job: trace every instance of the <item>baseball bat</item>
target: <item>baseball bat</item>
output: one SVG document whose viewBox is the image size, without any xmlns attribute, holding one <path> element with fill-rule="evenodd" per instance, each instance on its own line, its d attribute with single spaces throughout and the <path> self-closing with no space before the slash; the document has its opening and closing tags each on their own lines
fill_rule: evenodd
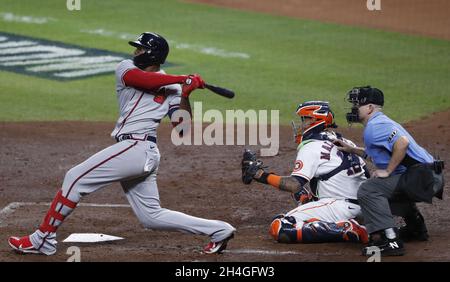
<svg viewBox="0 0 450 282">
<path fill-rule="evenodd" d="M 234 97 L 235 95 L 236 94 L 232 91 L 228 89 L 205 83 L 205 87 L 209 90 L 217 94 L 230 99 Z"/>
</svg>

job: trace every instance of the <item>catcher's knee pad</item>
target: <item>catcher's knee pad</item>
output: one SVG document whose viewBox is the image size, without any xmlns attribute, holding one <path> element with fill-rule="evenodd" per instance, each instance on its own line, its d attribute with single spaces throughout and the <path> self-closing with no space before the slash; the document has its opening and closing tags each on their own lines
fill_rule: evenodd
<svg viewBox="0 0 450 282">
<path fill-rule="evenodd" d="M 272 222 L 273 221 L 276 219 L 280 219 L 285 217 L 285 214 L 280 213 L 282 214 L 277 214 L 276 216 L 272 218 Z"/>
<path fill-rule="evenodd" d="M 368 237 L 366 229 L 353 220 L 349 220 L 347 221 L 341 221 L 336 223 L 320 221 L 316 221 L 305 223 L 302 228 L 300 233 L 301 235 L 299 238 L 302 242 L 307 243 L 335 242 L 359 242 L 368 243 Z"/>
<path fill-rule="evenodd" d="M 298 233 L 299 231 L 296 226 L 296 221 L 294 217 L 290 216 L 284 217 L 286 216 L 278 216 L 272 221 L 269 232 L 274 239 L 281 243 L 298 243 Z"/>
</svg>

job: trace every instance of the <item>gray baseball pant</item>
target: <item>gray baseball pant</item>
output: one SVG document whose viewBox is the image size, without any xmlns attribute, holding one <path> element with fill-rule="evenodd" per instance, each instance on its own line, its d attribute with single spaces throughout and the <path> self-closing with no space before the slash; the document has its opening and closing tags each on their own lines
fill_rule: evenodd
<svg viewBox="0 0 450 282">
<path fill-rule="evenodd" d="M 360 185 L 357 196 L 361 209 L 364 220 L 364 224 L 369 234 L 378 231 L 395 227 L 395 223 L 391 211 L 389 200 L 393 195 L 400 177 L 400 175 L 393 175 L 386 178 L 371 178 L 365 181 Z"/>
<path fill-rule="evenodd" d="M 400 174 L 397 175 L 392 175 L 386 178 L 371 178 L 365 181 L 360 185 L 357 196 L 361 208 L 365 226 L 369 234 L 372 233 L 390 228 L 396 227 L 393 215 L 405 217 L 409 214 L 414 213 L 417 209 L 416 203 L 403 197 L 403 199 L 398 197 L 400 193 L 396 188 L 401 176 Z M 435 181 L 435 186 L 443 185 L 443 173 L 439 174 L 433 173 Z"/>
<path fill-rule="evenodd" d="M 66 174 L 62 187 L 62 196 L 55 197 L 53 204 L 40 228 L 29 237 L 34 247 L 47 254 L 53 254 L 56 249 L 56 228 L 61 224 L 63 219 L 69 215 L 82 196 L 89 194 L 114 182 L 120 182 L 132 209 L 144 227 L 151 229 L 180 231 L 193 234 L 208 235 L 214 243 L 229 237 L 235 231 L 234 227 L 224 221 L 214 220 L 209 220 L 188 215 L 183 213 L 162 208 L 160 204 L 158 189 L 156 181 L 160 157 L 159 151 L 155 143 L 148 141 L 124 140 L 109 147 L 95 154 L 82 163 L 69 170 Z"/>
</svg>

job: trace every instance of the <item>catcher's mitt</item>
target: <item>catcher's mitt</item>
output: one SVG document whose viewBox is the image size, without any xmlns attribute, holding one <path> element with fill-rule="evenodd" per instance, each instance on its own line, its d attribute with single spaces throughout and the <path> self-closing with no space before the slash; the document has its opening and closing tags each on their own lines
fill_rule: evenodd
<svg viewBox="0 0 450 282">
<path fill-rule="evenodd" d="M 246 148 L 243 154 L 243 158 L 241 163 L 242 171 L 242 179 L 243 183 L 247 185 L 251 183 L 253 179 L 253 178 L 259 169 L 262 168 L 263 162 L 259 160 L 257 160 L 256 155 L 255 153 L 247 149 Z"/>
</svg>

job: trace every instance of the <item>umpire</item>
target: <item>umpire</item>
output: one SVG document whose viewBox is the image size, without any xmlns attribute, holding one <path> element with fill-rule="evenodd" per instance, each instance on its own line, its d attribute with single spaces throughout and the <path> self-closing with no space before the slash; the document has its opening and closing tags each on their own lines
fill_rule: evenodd
<svg viewBox="0 0 450 282">
<path fill-rule="evenodd" d="M 410 134 L 399 124 L 393 121 L 381 111 L 384 104 L 384 96 L 381 90 L 368 86 L 363 87 L 356 87 L 349 91 L 347 95 L 348 101 L 353 104 L 351 112 L 346 114 L 347 121 L 351 123 L 358 122 L 364 124 L 364 138 L 365 148 L 351 147 L 342 142 L 336 141 L 336 145 L 340 146 L 340 150 L 357 154 L 365 158 L 369 157 L 376 168 L 371 178 L 361 184 L 358 193 L 358 200 L 362 210 L 365 225 L 370 235 L 369 246 L 363 249 L 363 255 L 371 255 L 374 247 L 378 247 L 382 256 L 403 255 L 405 251 L 403 245 L 403 241 L 419 240 L 425 242 L 428 238 L 428 234 L 424 219 L 416 206 L 416 202 L 426 202 L 431 203 L 434 196 L 442 199 L 444 183 L 443 174 L 443 161 L 435 160 L 425 149 L 418 145 Z M 397 231 L 393 215 L 404 217 L 406 225 Z"/>
</svg>

